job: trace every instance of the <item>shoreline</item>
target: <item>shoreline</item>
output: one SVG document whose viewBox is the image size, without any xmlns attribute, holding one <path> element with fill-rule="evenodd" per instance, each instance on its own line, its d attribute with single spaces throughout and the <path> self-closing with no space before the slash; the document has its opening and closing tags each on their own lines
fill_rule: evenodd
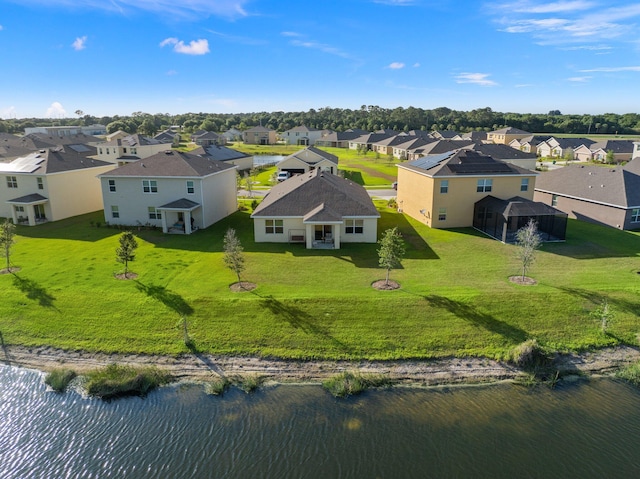
<svg viewBox="0 0 640 479">
<path fill-rule="evenodd" d="M 186 354 L 179 356 L 110 354 L 81 351 L 69 351 L 47 347 L 3 346 L 0 352 L 2 364 L 47 372 L 56 368 L 67 367 L 79 373 L 114 363 L 135 366 L 154 365 L 169 372 L 176 382 L 199 382 L 221 377 L 257 375 L 267 381 L 282 383 L 317 383 L 344 372 L 357 372 L 363 374 L 383 374 L 399 384 L 430 386 L 458 384 L 473 384 L 512 380 L 525 372 L 521 369 L 506 363 L 484 358 L 448 358 L 429 360 L 400 360 L 378 361 L 373 360 L 347 361 L 284 360 L 253 357 L 239 357 L 204 354 Z M 640 360 L 640 349 L 628 346 L 619 346 L 580 354 L 559 354 L 554 361 L 554 367 L 563 374 L 604 375 Z"/>
</svg>

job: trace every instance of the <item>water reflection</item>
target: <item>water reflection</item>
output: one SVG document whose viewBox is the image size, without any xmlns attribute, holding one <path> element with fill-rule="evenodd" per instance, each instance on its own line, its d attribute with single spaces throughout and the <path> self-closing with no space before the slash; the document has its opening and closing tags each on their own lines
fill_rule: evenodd
<svg viewBox="0 0 640 479">
<path fill-rule="evenodd" d="M 640 472 L 638 437 L 640 430 L 640 393 L 627 385 L 608 380 L 532 390 L 510 385 L 432 390 L 400 389 L 373 392 L 346 400 L 335 400 L 318 386 L 277 386 L 248 395 L 234 388 L 222 398 L 204 395 L 201 385 L 167 387 L 144 398 L 127 398 L 110 402 L 89 399 L 72 392 L 59 395 L 46 391 L 39 373 L 0 366 L 0 478 L 47 478 L 54 477 L 95 478 L 127 477 L 138 478 L 256 478 L 465 477 L 560 477 L 567 478 L 636 477 Z"/>
</svg>

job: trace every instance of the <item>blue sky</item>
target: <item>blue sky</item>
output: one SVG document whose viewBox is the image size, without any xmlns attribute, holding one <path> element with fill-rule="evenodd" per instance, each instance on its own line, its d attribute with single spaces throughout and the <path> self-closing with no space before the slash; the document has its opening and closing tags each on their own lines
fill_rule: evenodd
<svg viewBox="0 0 640 479">
<path fill-rule="evenodd" d="M 564 114 L 640 112 L 640 3 L 614 0 L 515 1 L 391 0 L 0 0 L 0 118 L 73 117 L 76 109 L 95 116 L 126 115 L 139 111 L 150 113 L 297 111 L 327 107 L 356 109 L 365 104 L 390 108 L 411 106 L 430 109 L 442 106 L 464 111 L 486 107 L 502 112 L 541 113 L 559 109 Z"/>
</svg>

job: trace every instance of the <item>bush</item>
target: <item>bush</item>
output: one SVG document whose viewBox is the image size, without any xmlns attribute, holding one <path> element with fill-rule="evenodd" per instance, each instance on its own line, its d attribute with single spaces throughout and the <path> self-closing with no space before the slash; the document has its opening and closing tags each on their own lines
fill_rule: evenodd
<svg viewBox="0 0 640 479">
<path fill-rule="evenodd" d="M 387 205 L 388 207 L 393 209 L 397 209 L 398 206 L 396 198 L 392 198 L 388 200 Z"/>
<path fill-rule="evenodd" d="M 616 377 L 624 380 L 632 384 L 637 387 L 640 386 L 640 361 L 634 364 L 624 368 L 620 370 L 616 373 Z"/>
<path fill-rule="evenodd" d="M 539 345 L 535 339 L 530 339 L 513 348 L 509 353 L 508 357 L 508 361 L 513 364 L 524 369 L 534 369 L 541 366 L 547 366 L 550 359 L 548 353 Z"/>
<path fill-rule="evenodd" d="M 391 386 L 392 382 L 391 379 L 383 375 L 365 375 L 348 372 L 344 372 L 327 380 L 322 383 L 323 387 L 335 397 L 345 397 L 359 394 L 370 388 Z"/>
<path fill-rule="evenodd" d="M 161 371 L 154 366 L 144 367 L 123 366 L 114 363 L 104 368 L 95 370 L 87 374 L 86 390 L 89 395 L 107 399 L 120 396 L 135 395 L 144 396 L 150 391 L 161 385 L 166 384 L 172 379 L 170 374 Z"/>
<path fill-rule="evenodd" d="M 44 382 L 56 392 L 61 393 L 65 391 L 69 384 L 76 376 L 76 372 L 70 369 L 64 368 L 59 368 L 53 370 L 46 375 Z"/>
<path fill-rule="evenodd" d="M 255 391 L 264 381 L 263 377 L 254 374 L 236 378 L 234 382 L 238 387 L 246 393 L 250 393 Z"/>
<path fill-rule="evenodd" d="M 224 377 L 218 377 L 209 382 L 205 384 L 205 393 L 211 395 L 216 395 L 220 396 L 223 395 L 230 385 L 230 381 Z"/>
</svg>

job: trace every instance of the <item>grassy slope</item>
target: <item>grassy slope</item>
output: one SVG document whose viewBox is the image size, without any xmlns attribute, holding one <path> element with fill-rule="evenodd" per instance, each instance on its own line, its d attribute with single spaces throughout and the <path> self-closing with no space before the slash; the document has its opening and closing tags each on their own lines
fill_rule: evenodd
<svg viewBox="0 0 640 479">
<path fill-rule="evenodd" d="M 380 231 L 399 223 L 409 246 L 403 269 L 393 271 L 391 276 L 402 284 L 402 291 L 375 291 L 369 285 L 385 273 L 377 267 L 376 245 L 346 245 L 339 251 L 307 251 L 300 245 L 269 245 L 252 243 L 253 231 L 247 212 L 238 212 L 217 225 L 190 236 L 166 236 L 156 231 L 139 231 L 140 249 L 131 269 L 139 274 L 138 280 L 118 281 L 112 275 L 122 267 L 114 261 L 119 230 L 91 227 L 89 221 L 102 219 L 99 213 L 34 227 L 18 227 L 18 243 L 14 246 L 13 263 L 23 268 L 17 275 L 0 275 L 0 329 L 7 344 L 40 345 L 111 352 L 186 353 L 178 323 L 181 315 L 187 315 L 191 335 L 200 351 L 221 354 L 251 354 L 297 358 L 424 358 L 467 354 L 500 357 L 511 347 L 532 336 L 544 344 L 563 350 L 603 346 L 621 341 L 636 344 L 640 311 L 639 240 L 638 235 L 571 221 L 566 244 L 545 244 L 531 273 L 540 283 L 534 287 L 522 287 L 507 282 L 508 276 L 519 273 L 513 247 L 493 241 L 471 230 L 443 231 L 430 229 L 384 208 Z M 253 293 L 231 293 L 228 288 L 235 276 L 222 263 L 222 238 L 227 226 L 235 227 L 245 249 L 247 268 L 243 278 L 259 285 Z M 598 330 L 599 322 L 588 314 L 606 296 L 617 314 L 607 335 Z"/>
</svg>

